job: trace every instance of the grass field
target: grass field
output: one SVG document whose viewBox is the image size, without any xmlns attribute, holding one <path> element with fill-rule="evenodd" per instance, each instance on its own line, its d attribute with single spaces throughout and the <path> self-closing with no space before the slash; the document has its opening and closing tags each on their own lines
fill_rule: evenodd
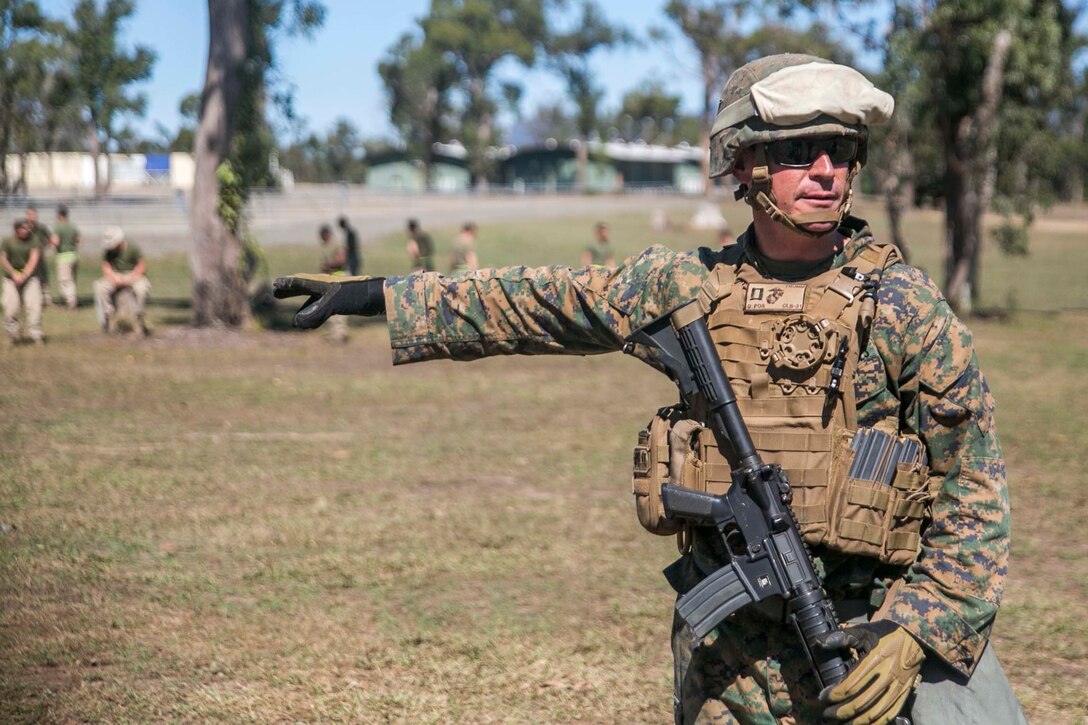
<svg viewBox="0 0 1088 725">
<path fill-rule="evenodd" d="M 0 722 L 295 721 L 427 722 L 670 722 L 671 668 L 667 643 L 673 597 L 658 571 L 673 559 L 673 542 L 644 533 L 633 516 L 628 466 L 636 432 L 656 408 L 675 397 L 668 380 L 624 356 L 490 359 L 469 365 L 446 362 L 392 369 L 383 325 L 357 324 L 347 346 L 329 345 L 320 333 L 199 331 L 184 327 L 187 311 L 165 303 L 150 309 L 155 335 L 137 342 L 97 334 L 91 309 L 46 311 L 47 346 L 0 352 Z M 1013 564 L 993 642 L 1033 723 L 1088 723 L 1088 493 L 1080 467 L 1088 456 L 1088 314 L 1030 311 L 1088 308 L 1085 209 L 1059 209 L 1035 229 L 1029 258 L 1009 261 L 990 250 L 985 265 L 984 303 L 1020 310 L 1006 321 L 973 321 L 977 350 L 998 402 L 998 423 L 1008 457 L 1014 516 Z M 559 219 L 483 226 L 479 251 L 483 263 L 576 263 L 596 219 Z M 649 233 L 646 213 L 610 219 L 618 251 L 631 253 L 658 239 L 681 249 L 706 241 L 704 233 Z M 937 271 L 941 217 L 925 210 L 911 215 L 907 228 L 917 261 Z M 186 259 L 171 255 L 152 261 L 153 296 L 161 302 L 187 296 Z M 369 272 L 404 273 L 403 239 L 394 237 L 366 250 Z M 274 273 L 311 270 L 316 262 L 313 248 L 283 248 L 269 255 Z M 884 227 L 879 208 L 862 206 L 879 232 Z M 87 263 L 80 289 L 89 293 L 92 264 Z M 453 229 L 435 229 L 440 248 Z M 739 228 L 743 208 L 726 212 Z"/>
</svg>

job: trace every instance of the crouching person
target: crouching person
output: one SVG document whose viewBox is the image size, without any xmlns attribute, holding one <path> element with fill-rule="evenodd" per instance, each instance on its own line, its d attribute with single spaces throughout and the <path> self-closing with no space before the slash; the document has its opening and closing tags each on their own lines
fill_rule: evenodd
<svg viewBox="0 0 1088 725">
<path fill-rule="evenodd" d="M 99 324 L 105 332 L 125 332 L 135 330 L 144 335 L 150 334 L 145 321 L 145 306 L 152 286 L 146 276 L 146 261 L 138 247 L 125 239 L 123 230 L 119 227 L 108 227 L 103 234 L 104 257 L 102 264 L 103 277 L 94 282 L 94 295 Z"/>
<path fill-rule="evenodd" d="M 21 219 L 14 222 L 14 236 L 5 238 L 0 246 L 0 265 L 3 269 L 2 303 L 7 346 L 11 346 L 18 342 L 20 335 L 20 312 L 24 314 L 28 338 L 37 345 L 44 342 L 41 320 L 43 303 L 41 282 L 36 272 L 41 260 L 41 250 L 36 241 L 31 238 L 31 230 L 25 220 Z"/>
</svg>

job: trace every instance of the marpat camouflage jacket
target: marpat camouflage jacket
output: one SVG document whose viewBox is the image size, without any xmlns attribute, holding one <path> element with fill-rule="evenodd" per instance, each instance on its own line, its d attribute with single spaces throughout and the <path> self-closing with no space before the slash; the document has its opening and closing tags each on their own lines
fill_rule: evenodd
<svg viewBox="0 0 1088 725">
<path fill-rule="evenodd" d="M 897 412 L 904 430 L 921 436 L 928 450 L 932 474 L 943 476 L 915 564 L 892 575 L 903 580 L 893 591 L 885 615 L 908 629 L 935 654 L 957 670 L 969 675 L 984 649 L 1000 600 L 1008 562 L 1010 519 L 1004 459 L 993 421 L 993 400 L 976 360 L 970 332 L 951 310 L 934 283 L 922 271 L 901 263 L 886 269 L 878 294 L 876 318 L 855 379 L 859 425 L 871 425 Z M 722 253 L 708 249 L 680 253 L 657 245 L 611 269 L 597 266 L 580 269 L 564 267 L 483 269 L 450 276 L 426 272 L 386 280 L 386 306 L 395 364 L 446 358 L 464 360 L 504 354 L 587 354 L 620 351 L 625 337 L 637 328 L 694 297 Z M 863 221 L 848 217 L 842 230 L 850 237 L 832 266 L 843 266 L 873 239 Z M 836 576 L 857 581 L 858 571 L 868 566 L 870 579 L 881 576 L 874 562 L 835 562 L 825 555 L 829 592 Z M 737 242 L 747 246 L 752 238 L 750 229 Z"/>
</svg>

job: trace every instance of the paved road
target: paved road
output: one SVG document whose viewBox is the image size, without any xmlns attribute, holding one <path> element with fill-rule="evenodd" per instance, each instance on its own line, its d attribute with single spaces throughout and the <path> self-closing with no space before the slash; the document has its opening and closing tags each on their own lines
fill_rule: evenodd
<svg viewBox="0 0 1088 725">
<path fill-rule="evenodd" d="M 645 213 L 654 207 L 668 211 L 679 207 L 690 208 L 696 199 L 680 195 L 646 194 L 580 196 L 570 195 L 405 195 L 381 194 L 359 187 L 332 185 L 300 185 L 288 192 L 256 195 L 251 202 L 250 224 L 264 246 L 312 243 L 320 223 L 334 223 L 338 215 L 347 215 L 365 243 L 404 228 L 407 217 L 418 217 L 427 228 L 455 225 L 469 219 L 480 222 L 562 216 L 612 217 L 624 213 Z M 31 197 L 43 220 L 51 224 L 56 203 L 62 200 L 70 205 L 72 221 L 82 228 L 87 253 L 97 253 L 103 228 L 116 223 L 149 255 L 189 249 L 188 199 L 182 194 L 163 189 L 131 196 L 117 196 L 98 202 L 88 199 L 70 199 L 55 195 Z M 15 217 L 23 215 L 22 203 L 0 208 L 0 223 L 6 231 Z"/>
</svg>

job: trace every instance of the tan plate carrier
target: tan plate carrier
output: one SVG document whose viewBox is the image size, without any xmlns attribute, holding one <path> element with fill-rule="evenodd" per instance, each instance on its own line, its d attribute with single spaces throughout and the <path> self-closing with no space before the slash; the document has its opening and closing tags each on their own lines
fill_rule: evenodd
<svg viewBox="0 0 1088 725">
<path fill-rule="evenodd" d="M 709 329 L 753 440 L 764 461 L 781 465 L 793 489 L 792 509 L 807 543 L 900 565 L 912 563 L 919 548 L 921 528 L 933 496 L 925 466 L 901 464 L 891 485 L 847 477 L 854 453 L 849 445 L 857 428 L 854 380 L 860 356 L 860 330 L 867 331 L 875 311 L 875 289 L 885 268 L 902 259 L 894 245 L 869 245 L 846 267 L 835 268 L 805 282 L 788 283 L 763 277 L 751 264 L 717 264 L 699 292 L 700 303 L 707 312 Z M 710 431 L 702 425 L 700 412 L 673 407 L 661 409 L 641 433 L 634 454 L 633 490 L 640 524 L 655 534 L 680 534 L 682 550 L 689 540 L 678 523 L 665 517 L 660 496 L 661 484 L 669 483 L 721 495 L 728 489 L 737 460 L 727 443 L 721 450 Z M 895 436 L 899 421 L 887 419 L 879 425 Z"/>
</svg>

